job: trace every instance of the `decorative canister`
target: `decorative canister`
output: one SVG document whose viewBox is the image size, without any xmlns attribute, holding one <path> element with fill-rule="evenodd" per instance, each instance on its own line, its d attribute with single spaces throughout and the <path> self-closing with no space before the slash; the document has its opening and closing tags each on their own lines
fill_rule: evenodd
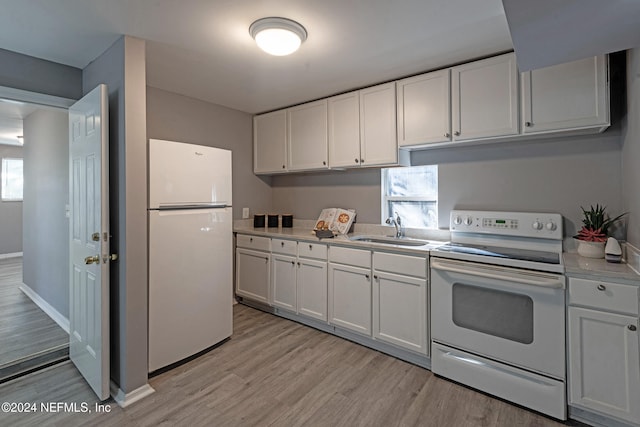
<svg viewBox="0 0 640 427">
<path fill-rule="evenodd" d="M 254 228 L 264 228 L 265 226 L 265 214 L 258 214 L 254 215 Z"/>
<path fill-rule="evenodd" d="M 292 228 L 293 226 L 293 215 L 291 214 L 283 214 L 282 217 L 282 227 L 285 228 Z"/>
<path fill-rule="evenodd" d="M 269 214 L 267 220 L 267 226 L 270 227 L 278 227 L 279 223 L 279 215 L 275 214 Z"/>
</svg>

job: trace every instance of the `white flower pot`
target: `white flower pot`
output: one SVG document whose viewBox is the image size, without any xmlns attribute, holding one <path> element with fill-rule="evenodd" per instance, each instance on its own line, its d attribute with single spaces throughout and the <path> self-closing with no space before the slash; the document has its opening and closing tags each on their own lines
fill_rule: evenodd
<svg viewBox="0 0 640 427">
<path fill-rule="evenodd" d="M 574 239 L 577 244 L 577 250 L 578 254 L 584 257 L 591 258 L 605 258 L 605 248 L 606 242 L 599 242 L 587 241 L 578 239 Z"/>
</svg>

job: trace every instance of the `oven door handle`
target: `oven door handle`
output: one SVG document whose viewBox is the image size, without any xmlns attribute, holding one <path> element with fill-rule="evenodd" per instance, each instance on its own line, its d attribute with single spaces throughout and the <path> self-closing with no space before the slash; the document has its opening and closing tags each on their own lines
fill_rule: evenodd
<svg viewBox="0 0 640 427">
<path fill-rule="evenodd" d="M 564 288 L 564 277 L 548 275 L 533 272 L 524 274 L 519 272 L 488 267 L 481 267 L 471 266 L 467 263 L 461 263 L 454 261 L 442 261 L 438 259 L 431 258 L 430 262 L 431 268 L 444 271 L 477 276 L 487 278 L 514 282 L 522 284 L 552 288 Z"/>
</svg>

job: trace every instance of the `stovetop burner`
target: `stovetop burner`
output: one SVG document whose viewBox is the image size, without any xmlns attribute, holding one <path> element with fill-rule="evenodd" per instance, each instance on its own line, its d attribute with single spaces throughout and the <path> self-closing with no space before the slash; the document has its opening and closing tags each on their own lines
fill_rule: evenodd
<svg viewBox="0 0 640 427">
<path fill-rule="evenodd" d="M 498 247 L 499 246 L 492 246 L 468 244 L 450 243 L 438 247 L 438 251 L 458 253 L 518 260 L 550 264 L 560 264 L 560 254 L 551 252 L 522 249 Z"/>
</svg>

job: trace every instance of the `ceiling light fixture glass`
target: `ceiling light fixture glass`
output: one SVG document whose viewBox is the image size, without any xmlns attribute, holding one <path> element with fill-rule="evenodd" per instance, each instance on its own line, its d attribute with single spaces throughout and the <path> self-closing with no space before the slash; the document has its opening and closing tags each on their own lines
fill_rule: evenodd
<svg viewBox="0 0 640 427">
<path fill-rule="evenodd" d="M 307 33 L 304 27 L 296 22 L 285 18 L 277 17 L 266 17 L 253 22 L 249 28 L 249 32 L 260 48 L 271 55 L 280 56 L 288 55 L 296 51 L 307 38 Z"/>
</svg>

